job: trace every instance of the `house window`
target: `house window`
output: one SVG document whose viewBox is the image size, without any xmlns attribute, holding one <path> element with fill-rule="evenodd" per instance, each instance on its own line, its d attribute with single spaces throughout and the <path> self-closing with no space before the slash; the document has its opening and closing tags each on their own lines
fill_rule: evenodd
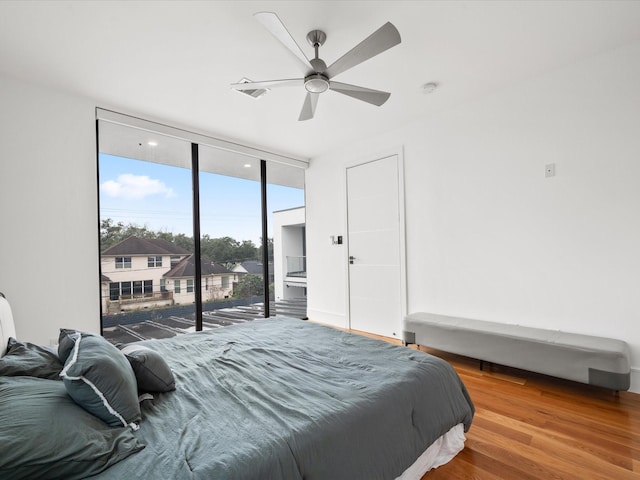
<svg viewBox="0 0 640 480">
<path fill-rule="evenodd" d="M 221 287 L 224 289 L 228 289 L 229 287 L 229 276 L 222 276 L 221 279 Z"/>
<path fill-rule="evenodd" d="M 160 278 L 160 290 L 161 292 L 165 292 L 167 291 L 166 286 L 166 279 L 162 278 L 161 280 Z"/>
<path fill-rule="evenodd" d="M 124 296 L 131 296 L 132 292 L 132 282 L 121 282 L 121 295 Z"/>
<path fill-rule="evenodd" d="M 187 279 L 187 291 L 188 293 L 192 293 L 194 290 L 194 280 L 192 279 Z"/>
<path fill-rule="evenodd" d="M 180 261 L 180 256 L 171 256 L 170 259 L 170 264 L 171 268 L 175 267 Z"/>
<path fill-rule="evenodd" d="M 162 267 L 162 256 L 149 256 L 148 259 L 148 266 L 149 268 L 158 267 Z"/>
<path fill-rule="evenodd" d="M 132 268 L 132 264 L 131 257 L 115 257 L 115 268 L 118 269 L 122 269 L 126 268 L 128 269 Z"/>
<path fill-rule="evenodd" d="M 116 301 L 119 299 L 120 293 L 120 284 L 117 282 L 111 282 L 109 285 L 109 299 L 112 301 Z"/>
<path fill-rule="evenodd" d="M 131 297 L 132 293 L 135 296 L 142 296 L 143 290 L 145 296 L 151 296 L 153 291 L 153 280 L 144 280 L 146 281 L 122 282 L 111 282 L 109 285 L 109 298 L 113 301 L 119 300 L 121 295 L 124 297 Z"/>
<path fill-rule="evenodd" d="M 179 280 L 175 280 L 174 283 L 174 292 L 177 293 L 181 293 L 181 281 Z"/>
</svg>

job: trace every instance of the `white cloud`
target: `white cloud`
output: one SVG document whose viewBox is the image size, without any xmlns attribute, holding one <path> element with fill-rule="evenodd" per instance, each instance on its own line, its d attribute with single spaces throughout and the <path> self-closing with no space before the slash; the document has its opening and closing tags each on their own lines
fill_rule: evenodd
<svg viewBox="0 0 640 480">
<path fill-rule="evenodd" d="M 174 197 L 175 194 L 172 188 L 166 186 L 162 181 L 143 175 L 125 174 L 120 174 L 115 181 L 109 180 L 102 183 L 100 188 L 102 192 L 111 197 L 129 199 L 141 199 L 151 195 L 162 195 L 168 198 Z"/>
</svg>

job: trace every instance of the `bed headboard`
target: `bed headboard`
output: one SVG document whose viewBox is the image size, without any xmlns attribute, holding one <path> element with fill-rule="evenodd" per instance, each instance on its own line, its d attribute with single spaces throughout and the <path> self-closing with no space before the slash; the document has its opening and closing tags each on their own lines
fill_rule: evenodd
<svg viewBox="0 0 640 480">
<path fill-rule="evenodd" d="M 0 291 L 0 358 L 6 353 L 7 344 L 9 337 L 16 337 L 15 326 L 13 320 L 12 312 L 9 304 L 4 295 Z"/>
</svg>

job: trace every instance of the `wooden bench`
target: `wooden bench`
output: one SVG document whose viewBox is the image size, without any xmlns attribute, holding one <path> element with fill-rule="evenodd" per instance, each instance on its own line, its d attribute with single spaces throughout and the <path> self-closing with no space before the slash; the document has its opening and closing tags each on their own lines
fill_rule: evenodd
<svg viewBox="0 0 640 480">
<path fill-rule="evenodd" d="M 614 339 L 508 324 L 418 312 L 405 316 L 402 341 L 406 344 L 416 344 L 489 362 L 535 372 L 615 390 L 629 390 L 631 375 L 630 362 L 630 349 L 626 342 Z"/>
</svg>

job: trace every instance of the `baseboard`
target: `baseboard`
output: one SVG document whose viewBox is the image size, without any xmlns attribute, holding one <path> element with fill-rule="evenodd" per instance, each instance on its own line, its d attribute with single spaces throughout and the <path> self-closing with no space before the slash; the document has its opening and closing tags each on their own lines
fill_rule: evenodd
<svg viewBox="0 0 640 480">
<path fill-rule="evenodd" d="M 307 308 L 307 313 L 308 319 L 314 322 L 324 324 L 331 326 L 342 328 L 348 328 L 348 322 L 346 316 L 343 314 L 334 313 L 330 312 L 315 310 Z"/>
</svg>

